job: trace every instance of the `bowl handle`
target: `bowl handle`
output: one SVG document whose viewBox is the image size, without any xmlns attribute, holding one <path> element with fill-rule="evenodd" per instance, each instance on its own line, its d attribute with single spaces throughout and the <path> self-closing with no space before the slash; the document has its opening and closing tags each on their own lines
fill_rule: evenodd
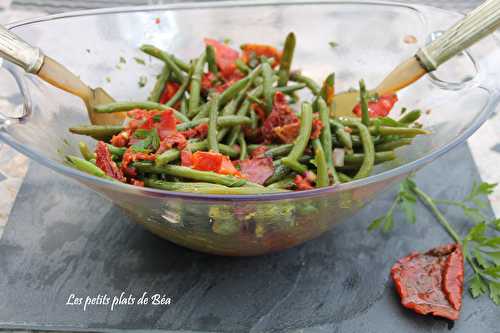
<svg viewBox="0 0 500 333">
<path fill-rule="evenodd" d="M 2 63 L 0 58 L 0 63 L 3 68 L 13 77 L 16 83 L 16 87 L 22 96 L 22 102 L 16 105 L 12 105 L 11 103 L 2 103 L 2 107 L 0 107 L 0 129 L 3 127 L 13 123 L 17 123 L 22 122 L 23 119 L 30 114 L 31 110 L 31 100 L 27 92 L 28 91 L 25 86 L 26 82 L 23 80 L 22 76 L 24 72 L 21 72 L 18 67 L 12 64 L 5 61 Z"/>
</svg>

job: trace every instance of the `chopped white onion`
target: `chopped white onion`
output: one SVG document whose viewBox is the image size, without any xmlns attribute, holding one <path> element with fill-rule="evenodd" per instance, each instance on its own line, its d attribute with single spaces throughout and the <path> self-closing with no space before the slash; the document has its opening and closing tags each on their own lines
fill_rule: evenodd
<svg viewBox="0 0 500 333">
<path fill-rule="evenodd" d="M 339 148 L 335 148 L 333 151 L 333 160 L 334 166 L 341 167 L 345 166 L 344 165 L 345 151 L 345 149 Z"/>
</svg>

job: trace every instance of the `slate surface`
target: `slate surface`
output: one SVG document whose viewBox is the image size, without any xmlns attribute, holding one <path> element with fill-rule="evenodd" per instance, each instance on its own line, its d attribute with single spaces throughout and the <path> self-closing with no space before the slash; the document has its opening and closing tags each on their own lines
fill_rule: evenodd
<svg viewBox="0 0 500 333">
<path fill-rule="evenodd" d="M 386 209 L 392 196 L 388 193 L 353 218 L 316 240 L 284 252 L 255 258 L 225 258 L 206 255 L 180 248 L 149 233 L 129 220 L 122 211 L 92 192 L 33 163 L 21 189 L 0 245 L 0 327 L 88 330 L 135 329 L 156 329 L 231 332 L 409 332 L 464 332 L 500 332 L 497 309 L 489 299 L 472 300 L 466 292 L 461 319 L 455 323 L 416 315 L 400 306 L 389 275 L 390 268 L 396 259 L 414 250 L 422 250 L 451 241 L 424 209 L 419 209 L 417 225 L 398 224 L 393 234 L 366 233 L 366 226 L 372 218 Z M 437 198 L 461 198 L 478 176 L 467 147 L 463 146 L 419 172 L 418 181 L 422 188 Z M 138 299 L 144 292 L 164 294 L 172 298 L 172 305 L 120 305 L 111 310 L 109 305 L 89 305 L 84 312 L 81 305 L 65 305 L 73 292 L 77 297 L 104 295 L 119 296 L 121 292 L 134 295 Z M 448 211 L 451 221 L 461 228 L 466 227 L 458 212 Z"/>
</svg>

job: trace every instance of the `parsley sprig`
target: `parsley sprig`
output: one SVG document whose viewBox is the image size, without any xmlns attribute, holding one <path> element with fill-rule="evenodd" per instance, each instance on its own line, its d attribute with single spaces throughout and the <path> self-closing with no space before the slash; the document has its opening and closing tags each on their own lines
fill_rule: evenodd
<svg viewBox="0 0 500 333">
<path fill-rule="evenodd" d="M 497 184 L 481 183 L 475 183 L 470 192 L 462 201 L 454 200 L 440 200 L 434 199 L 420 189 L 412 179 L 408 178 L 401 183 L 395 199 L 386 214 L 374 220 L 368 227 L 369 232 L 381 228 L 384 233 L 390 231 L 394 225 L 394 212 L 398 208 L 404 211 L 407 222 L 416 223 L 415 207 L 418 201 L 422 202 L 432 213 L 455 242 L 462 244 L 465 258 L 473 270 L 473 274 L 468 283 L 470 293 L 474 299 L 487 293 L 495 304 L 500 305 L 500 219 L 489 219 L 482 210 L 487 207 L 486 196 L 492 193 Z M 460 208 L 468 219 L 475 224 L 464 237 L 460 236 L 439 209 L 438 205 L 454 206 Z"/>
</svg>

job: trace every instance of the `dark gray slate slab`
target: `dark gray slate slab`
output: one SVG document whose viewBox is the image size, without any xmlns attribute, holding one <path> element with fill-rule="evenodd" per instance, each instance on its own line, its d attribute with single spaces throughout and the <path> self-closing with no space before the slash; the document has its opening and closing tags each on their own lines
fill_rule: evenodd
<svg viewBox="0 0 500 333">
<path fill-rule="evenodd" d="M 419 209 L 417 225 L 398 224 L 394 233 L 387 235 L 366 233 L 366 226 L 372 218 L 388 208 L 391 192 L 348 221 L 316 240 L 285 252 L 255 258 L 224 258 L 197 253 L 178 247 L 147 232 L 129 220 L 120 209 L 86 189 L 40 166 L 33 164 L 23 185 L 0 244 L 0 327 L 19 327 L 91 330 L 132 329 L 160 329 L 228 332 L 288 332 L 306 328 L 305 332 L 446 332 L 452 327 L 454 332 L 500 332 L 498 309 L 486 298 L 474 301 L 466 293 L 461 320 L 453 324 L 446 321 L 416 315 L 400 306 L 389 275 L 390 268 L 396 259 L 414 250 L 423 250 L 451 241 L 424 209 Z M 434 196 L 444 198 L 461 198 L 479 176 L 467 148 L 463 146 L 425 169 L 418 176 L 418 183 Z M 119 296 L 121 292 L 134 295 L 138 299 L 145 291 L 150 295 L 158 293 L 172 298 L 172 305 L 120 305 L 111 311 L 108 305 L 95 305 L 87 307 L 65 305 L 72 292 L 79 297 L 103 295 Z M 462 228 L 466 226 L 458 212 L 448 211 L 451 221 Z"/>
</svg>

